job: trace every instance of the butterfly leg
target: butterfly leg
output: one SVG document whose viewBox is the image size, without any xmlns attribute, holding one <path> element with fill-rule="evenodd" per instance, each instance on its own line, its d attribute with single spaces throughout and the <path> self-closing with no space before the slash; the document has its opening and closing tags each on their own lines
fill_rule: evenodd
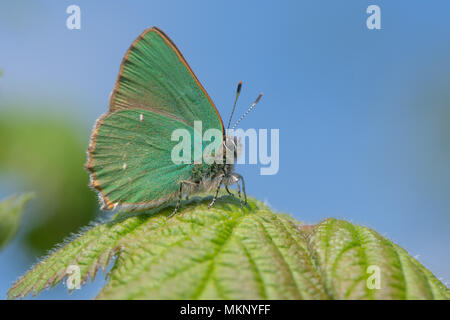
<svg viewBox="0 0 450 320">
<path fill-rule="evenodd" d="M 234 197 L 236 196 L 228 189 L 228 185 L 226 185 L 225 188 L 228 194 Z"/>
<path fill-rule="evenodd" d="M 214 204 L 218 196 L 219 191 L 222 184 L 223 180 L 225 176 L 225 174 L 221 174 L 219 177 L 219 182 L 214 196 L 212 201 L 211 202 L 208 206 L 208 208 L 211 208 Z"/>
<path fill-rule="evenodd" d="M 236 184 L 238 188 L 238 195 L 241 207 L 242 208 L 244 204 L 243 203 L 241 195 L 241 187 L 239 181 L 240 180 L 236 181 Z"/>
<path fill-rule="evenodd" d="M 240 180 L 242 183 L 242 189 L 244 196 L 244 205 L 247 205 L 247 197 L 245 189 L 245 183 L 243 178 L 240 174 L 236 173 L 233 173 L 233 174 L 237 179 L 238 177 L 238 181 Z M 239 183 L 238 184 L 239 186 Z"/>
<path fill-rule="evenodd" d="M 181 203 L 182 197 L 182 192 L 184 181 L 180 181 L 179 190 L 179 194 L 177 203 L 174 210 L 168 217 L 169 218 L 170 218 L 175 215 L 179 208 Z"/>
<path fill-rule="evenodd" d="M 176 214 L 180 206 L 182 198 L 183 192 L 183 188 L 184 184 L 188 184 L 197 185 L 194 182 L 185 180 L 181 180 L 180 182 L 178 200 L 176 206 L 173 212 L 167 217 L 169 218 Z M 187 201 L 189 196 L 187 194 L 186 199 Z"/>
</svg>

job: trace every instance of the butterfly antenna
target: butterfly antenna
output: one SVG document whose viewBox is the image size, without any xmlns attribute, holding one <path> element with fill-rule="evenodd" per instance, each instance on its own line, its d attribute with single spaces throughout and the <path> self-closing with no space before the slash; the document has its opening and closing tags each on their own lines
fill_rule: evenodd
<svg viewBox="0 0 450 320">
<path fill-rule="evenodd" d="M 232 111 L 228 122 L 227 129 L 229 129 L 231 123 L 232 117 L 234 113 L 236 106 L 238 98 L 240 94 L 242 85 L 242 81 L 241 80 L 238 84 L 236 92 L 236 95 Z"/>
<path fill-rule="evenodd" d="M 249 112 L 254 108 L 259 101 L 263 95 L 264 94 L 260 93 L 254 102 L 250 107 L 240 118 L 237 122 L 233 125 L 232 130 L 239 124 L 242 119 L 246 117 Z"/>
</svg>

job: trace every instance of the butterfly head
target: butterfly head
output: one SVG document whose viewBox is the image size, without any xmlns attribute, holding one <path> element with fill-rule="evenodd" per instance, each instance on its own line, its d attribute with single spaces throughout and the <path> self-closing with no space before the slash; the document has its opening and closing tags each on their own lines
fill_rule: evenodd
<svg viewBox="0 0 450 320">
<path fill-rule="evenodd" d="M 224 153 L 225 157 L 232 155 L 233 157 L 234 162 L 237 158 L 241 152 L 241 145 L 237 136 L 227 135 L 223 143 L 224 147 Z"/>
</svg>

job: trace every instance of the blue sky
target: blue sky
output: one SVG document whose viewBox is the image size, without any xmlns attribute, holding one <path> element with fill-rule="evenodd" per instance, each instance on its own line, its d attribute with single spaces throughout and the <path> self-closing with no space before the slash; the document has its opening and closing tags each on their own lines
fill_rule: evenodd
<svg viewBox="0 0 450 320">
<path fill-rule="evenodd" d="M 242 128 L 276 128 L 280 130 L 280 170 L 276 176 L 260 176 L 258 166 L 238 166 L 238 171 L 245 176 L 248 193 L 269 203 L 276 210 L 290 213 L 302 222 L 313 223 L 328 217 L 342 218 L 373 228 L 401 245 L 445 282 L 450 280 L 449 230 L 450 224 L 449 113 L 450 103 L 450 25 L 448 18 L 450 3 L 446 1 L 282 1 L 48 1 L 38 2 L 3 2 L 0 6 L 0 65 L 4 74 L 0 81 L 0 100 L 19 100 L 33 109 L 33 100 L 48 101 L 62 107 L 53 111 L 77 120 L 87 138 L 96 118 L 107 110 L 108 97 L 116 78 L 120 62 L 128 46 L 145 28 L 155 25 L 165 31 L 177 45 L 216 104 L 223 117 L 227 119 L 233 103 L 236 84 L 241 79 L 244 84 L 236 115 L 243 113 L 261 90 L 264 96 L 257 108 L 241 124 Z M 27 267 L 29 262 L 18 253 L 20 246 L 15 242 L 0 255 L 0 266 L 8 265 L 0 277 L 0 296 Z M 366 7 L 375 3 L 381 7 L 381 30 L 368 30 L 366 26 Z M 67 6 L 77 4 L 81 9 L 81 30 L 68 30 L 65 24 Z M 76 293 L 72 298 L 93 297 L 103 281 L 98 280 L 84 292 Z M 68 298 L 63 287 L 40 296 Z M 1 197 L 10 191 L 0 189 Z"/>
</svg>

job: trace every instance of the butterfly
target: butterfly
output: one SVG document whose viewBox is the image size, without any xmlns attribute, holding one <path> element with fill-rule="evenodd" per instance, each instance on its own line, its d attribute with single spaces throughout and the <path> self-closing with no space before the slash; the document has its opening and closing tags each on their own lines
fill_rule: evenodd
<svg viewBox="0 0 450 320">
<path fill-rule="evenodd" d="M 98 192 L 102 210 L 110 210 L 118 208 L 141 209 L 156 207 L 177 199 L 176 205 L 172 215 L 178 211 L 183 195 L 189 195 L 201 192 L 216 191 L 209 207 L 215 204 L 221 185 L 225 186 L 227 192 L 233 195 L 228 189 L 229 185 L 236 184 L 238 188 L 238 195 L 242 205 L 247 203 L 244 180 L 242 176 L 234 171 L 234 163 L 197 163 L 193 161 L 189 163 L 174 163 L 171 155 L 176 142 L 171 139 L 174 130 L 182 128 L 194 136 L 203 134 L 194 130 L 194 121 L 201 121 L 203 128 L 214 128 L 221 132 L 220 147 L 224 158 L 227 151 L 237 157 L 238 141 L 234 136 L 227 136 L 220 114 L 209 96 L 178 49 L 169 37 L 155 26 L 146 30 L 131 44 L 122 61 L 116 83 L 110 95 L 108 112 L 97 120 L 91 136 L 86 167 L 90 175 L 90 186 Z M 228 127 L 241 89 L 240 81 Z M 246 114 L 259 102 L 260 95 Z M 242 201 L 240 182 L 244 196 Z"/>
</svg>

